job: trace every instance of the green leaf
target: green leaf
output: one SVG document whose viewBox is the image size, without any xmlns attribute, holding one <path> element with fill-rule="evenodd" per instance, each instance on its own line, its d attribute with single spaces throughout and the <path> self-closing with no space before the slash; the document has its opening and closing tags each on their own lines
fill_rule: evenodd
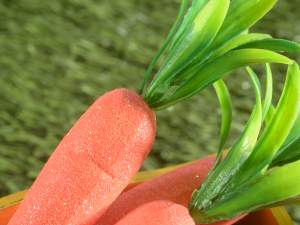
<svg viewBox="0 0 300 225">
<path fill-rule="evenodd" d="M 217 47 L 221 46 L 225 43 L 243 32 L 248 29 L 264 16 L 267 13 L 271 10 L 277 1 L 278 0 L 259 0 L 251 1 L 239 0 L 235 0 L 231 2 L 228 14 L 218 35 L 215 40 L 213 46 L 212 44 L 214 50 Z"/>
<path fill-rule="evenodd" d="M 176 89 L 174 93 L 164 99 L 160 102 L 153 102 L 150 106 L 155 109 L 159 109 L 167 107 L 169 105 L 171 105 L 190 97 L 198 93 L 206 87 L 210 85 L 216 81 L 220 79 L 228 73 L 238 68 L 246 66 L 253 64 L 268 63 L 272 63 L 291 64 L 292 60 L 282 55 L 275 53 L 271 51 L 258 49 L 243 49 L 241 50 L 234 50 L 218 58 L 211 62 L 204 65 L 199 68 L 194 68 L 194 71 L 189 71 L 189 73 L 193 73 L 195 75 L 189 79 L 182 84 Z"/>
<path fill-rule="evenodd" d="M 203 7 L 207 4 L 208 0 L 193 0 L 191 8 L 188 11 L 178 31 L 175 36 L 173 41 L 171 45 L 173 47 L 171 48 L 176 48 L 178 45 L 182 40 L 186 34 L 191 29 L 192 23 L 195 18 L 199 12 L 203 9 Z"/>
<path fill-rule="evenodd" d="M 242 183 L 246 181 L 250 178 L 260 174 L 264 172 L 268 167 L 274 157 L 288 136 L 296 120 L 299 113 L 300 91 L 299 87 L 300 81 L 300 73 L 298 65 L 294 63 L 289 66 L 286 80 L 284 89 L 277 107 L 274 115 L 271 121 L 265 129 L 262 134 L 253 152 L 241 169 L 239 174 L 237 174 L 235 182 L 233 182 L 233 186 L 237 183 Z"/>
<path fill-rule="evenodd" d="M 231 126 L 232 116 L 232 104 L 230 94 L 225 82 L 221 79 L 216 82 L 213 85 L 217 95 L 220 104 L 221 110 L 221 123 L 220 136 L 220 140 L 219 149 L 217 154 L 215 166 L 216 164 L 217 166 L 221 159 L 223 151 L 224 151 L 226 142 L 228 138 Z"/>
<path fill-rule="evenodd" d="M 226 194 L 220 202 L 214 207 L 206 211 L 204 217 L 207 218 L 213 218 L 216 220 L 222 220 L 229 219 L 241 214 L 261 209 L 270 206 L 283 204 L 287 201 L 299 197 L 300 193 L 300 161 L 299 161 L 276 168 L 268 172 L 263 176 L 248 183 L 232 192 Z"/>
<path fill-rule="evenodd" d="M 270 35 L 266 34 L 256 33 L 244 33 L 246 34 L 242 34 L 234 38 L 228 42 L 226 43 L 220 48 L 212 52 L 213 53 L 209 56 L 213 58 L 217 56 L 220 56 L 231 50 L 240 47 L 238 46 L 243 46 L 248 43 L 252 43 L 256 41 L 264 40 L 265 39 L 270 38 Z"/>
<path fill-rule="evenodd" d="M 274 106 L 272 105 L 271 105 L 267 113 L 264 121 L 266 126 L 269 126 L 267 125 L 271 122 L 276 110 Z"/>
<path fill-rule="evenodd" d="M 147 85 L 152 78 L 151 76 L 153 71 L 154 67 L 162 55 L 171 43 L 175 37 L 175 36 L 183 21 L 184 17 L 189 5 L 189 1 L 187 0 L 182 0 L 178 16 L 168 35 L 166 40 L 149 65 L 145 74 L 144 79 L 141 86 L 139 93 L 142 95 L 144 93 L 146 85 Z"/>
<path fill-rule="evenodd" d="M 299 108 L 298 111 L 299 111 L 298 116 L 289 135 L 286 140 L 283 146 L 282 147 L 283 149 L 288 146 L 300 137 L 300 102 L 297 104 Z M 300 84 L 299 82 L 298 86 L 298 88 Z"/>
<path fill-rule="evenodd" d="M 273 89 L 273 81 L 271 68 L 270 64 L 267 63 L 265 67 L 266 77 L 266 83 L 265 94 L 263 108 L 263 119 L 264 121 L 272 105 Z"/>
<path fill-rule="evenodd" d="M 166 65 L 164 65 L 160 72 L 152 84 L 148 92 L 148 95 L 151 96 L 156 88 L 167 80 L 169 80 L 176 76 L 176 71 L 180 69 L 189 62 L 192 61 L 196 53 L 208 47 L 212 42 L 217 34 L 224 20 L 228 10 L 229 6 L 230 0 L 210 0 L 197 15 L 194 20 L 192 24 L 191 30 L 186 34 L 184 38 L 178 46 L 175 46 L 168 56 Z"/>
<path fill-rule="evenodd" d="M 226 43 L 221 47 L 215 50 L 210 49 L 206 49 L 206 51 L 203 51 L 199 54 L 197 56 L 194 61 L 194 67 L 197 61 L 198 64 L 209 59 L 211 60 L 221 56 L 225 54 L 231 50 L 235 49 L 249 42 L 252 42 L 265 39 L 270 38 L 270 35 L 266 34 L 256 33 L 244 33 L 234 38 Z M 176 81 L 174 82 L 178 83 L 181 81 L 186 80 L 190 77 L 188 73 L 184 73 L 178 74 L 176 77 Z M 190 71 L 193 67 L 191 65 Z"/>
<path fill-rule="evenodd" d="M 195 3 L 191 8 L 191 12 L 187 16 L 187 20 L 186 24 L 185 33 L 181 34 L 181 40 L 177 41 L 177 45 L 174 45 L 173 50 L 170 54 L 170 58 L 177 59 L 176 63 L 180 63 L 180 58 L 186 58 L 190 55 L 188 54 L 195 52 L 204 47 L 208 47 L 209 43 L 211 43 L 219 30 L 224 20 L 228 10 L 230 2 L 230 0 L 212 0 L 204 4 L 204 1 L 199 1 L 199 3 Z M 213 14 L 216 17 L 212 18 Z M 184 57 L 185 54 L 188 55 Z"/>
<path fill-rule="evenodd" d="M 270 108 L 272 103 L 273 88 L 273 84 L 272 75 L 271 69 L 269 64 L 266 64 L 266 69 L 265 67 L 266 73 L 266 78 L 267 76 L 266 82 L 265 95 L 263 107 L 263 119 L 264 121 Z M 253 75 L 257 76 L 255 72 L 249 67 L 246 68 L 248 73 Z"/>
<path fill-rule="evenodd" d="M 280 152 L 272 162 L 271 166 L 269 167 L 279 166 L 284 165 L 284 164 L 296 161 L 300 159 L 300 137 L 299 137 L 296 139 L 284 148 Z"/>
<path fill-rule="evenodd" d="M 293 128 L 289 134 L 289 135 L 273 161 L 272 166 L 273 166 L 287 162 L 291 162 L 300 159 L 300 113 L 299 113 L 295 123 L 294 124 Z M 300 108 L 300 104 L 298 104 L 299 106 Z"/>
<path fill-rule="evenodd" d="M 202 185 L 200 189 L 193 193 L 191 202 L 190 207 L 190 211 L 197 223 L 201 221 L 201 210 L 209 207 L 212 202 L 223 190 L 229 181 L 235 174 L 244 161 L 245 161 L 252 151 L 254 147 L 258 137 L 262 122 L 262 112 L 261 97 L 260 86 L 259 81 L 256 76 L 250 74 L 256 95 L 256 103 L 250 118 L 241 136 L 233 146 L 225 158 L 208 176 L 205 181 Z M 200 221 L 197 221 L 197 218 L 200 219 Z"/>
<path fill-rule="evenodd" d="M 247 43 L 238 47 L 238 49 L 251 48 L 266 49 L 278 52 L 284 52 L 300 54 L 300 44 L 292 41 L 281 39 L 275 39 L 270 38 L 262 40 L 258 40 L 251 42 Z"/>
</svg>

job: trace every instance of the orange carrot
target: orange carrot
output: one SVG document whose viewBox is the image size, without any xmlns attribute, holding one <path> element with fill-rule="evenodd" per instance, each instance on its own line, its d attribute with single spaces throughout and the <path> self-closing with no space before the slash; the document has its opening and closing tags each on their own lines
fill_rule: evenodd
<svg viewBox="0 0 300 225">
<path fill-rule="evenodd" d="M 190 216 L 187 208 L 181 205 L 168 201 L 154 201 L 141 206 L 129 213 L 115 225 L 143 225 L 141 224 L 150 225 L 195 225 L 195 224 L 191 216 Z"/>
<path fill-rule="evenodd" d="M 133 92 L 125 89 L 118 89 L 108 93 L 101 97 L 86 111 L 60 143 L 46 164 L 14 216 L 8 225 L 41 225 L 94 224 L 128 184 L 140 167 L 150 150 L 155 137 L 156 127 L 155 115 L 152 111 L 144 102 L 142 98 Z"/>
<path fill-rule="evenodd" d="M 122 194 L 109 208 L 106 212 L 100 219 L 97 224 L 100 225 L 114 225 L 130 212 L 144 204 L 157 200 L 164 200 L 173 202 L 187 207 L 191 197 L 192 192 L 199 187 L 211 168 L 215 160 L 216 159 L 212 156 L 196 161 L 196 162 L 177 169 L 171 172 L 143 183 Z M 230 221 L 217 223 L 219 225 L 229 225 L 234 223 L 238 219 Z"/>
</svg>

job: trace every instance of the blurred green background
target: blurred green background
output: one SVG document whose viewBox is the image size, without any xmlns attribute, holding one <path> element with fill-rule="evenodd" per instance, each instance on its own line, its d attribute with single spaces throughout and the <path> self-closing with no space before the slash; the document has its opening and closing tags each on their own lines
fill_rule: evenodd
<svg viewBox="0 0 300 225">
<path fill-rule="evenodd" d="M 179 0 L 55 0 L 48 1 L 33 0 L 0 0 L 0 7 L 0 196 L 29 187 L 48 157 L 64 134 L 74 122 L 97 97 L 107 91 L 117 87 L 138 88 L 142 80 L 145 69 L 162 42 L 177 13 Z M 213 90 L 208 89 L 192 99 L 158 114 L 158 134 L 154 149 L 142 168 L 149 169 L 191 160 L 212 152 L 217 148 L 219 119 L 218 103 Z M 276 8 L 253 28 L 257 31 L 270 32 L 273 36 L 300 41 L 300 7 L 299 0 L 280 0 Z M 227 80 L 234 98 L 235 111 L 230 144 L 236 135 L 240 132 L 253 104 L 253 97 L 247 77 L 242 72 L 231 75 Z M 275 74 L 277 94 L 282 89 L 284 68 L 275 68 L 278 75 Z"/>
</svg>

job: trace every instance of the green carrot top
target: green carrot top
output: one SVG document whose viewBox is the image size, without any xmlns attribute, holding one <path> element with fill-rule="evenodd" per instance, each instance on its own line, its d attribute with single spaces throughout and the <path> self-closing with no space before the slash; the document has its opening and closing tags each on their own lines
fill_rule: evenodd
<svg viewBox="0 0 300 225">
<path fill-rule="evenodd" d="M 277 0 L 258 0 L 254 1 L 236 0 L 193 0 L 191 6 L 188 0 L 182 0 L 178 17 L 165 42 L 149 66 L 140 91 L 147 103 L 155 110 L 160 110 L 197 94 L 208 86 L 213 85 L 220 103 L 222 115 L 220 144 L 215 165 L 203 184 L 194 192 L 190 204 L 190 211 L 197 223 L 209 223 L 234 217 L 238 215 L 274 205 L 278 205 L 297 200 L 300 195 L 300 73 L 298 64 L 293 60 L 283 55 L 284 52 L 300 54 L 300 45 L 292 41 L 272 38 L 269 34 L 252 33 L 248 30 L 267 13 L 272 9 Z M 222 154 L 229 134 L 232 117 L 232 107 L 229 90 L 222 78 L 230 72 L 241 67 L 246 69 L 252 82 L 256 100 L 252 113 L 240 136 L 223 159 Z M 271 63 L 283 64 L 288 66 L 285 86 L 279 102 L 275 105 L 272 100 L 273 90 Z M 255 72 L 249 66 L 255 64 L 265 64 L 266 84 L 264 94 L 259 80 Z M 157 73 L 153 73 L 154 67 L 160 59 L 161 65 Z"/>
<path fill-rule="evenodd" d="M 157 110 L 167 107 L 192 96 L 198 93 L 206 87 L 221 79 L 226 74 L 238 68 L 254 64 L 270 63 L 293 64 L 292 60 L 275 52 L 293 52 L 300 53 L 300 45 L 294 42 L 280 39 L 273 39 L 270 35 L 261 33 L 252 33 L 248 31 L 253 25 L 272 9 L 277 0 L 259 0 L 255 1 L 233 0 L 194 0 L 190 7 L 189 0 L 182 0 L 178 17 L 169 34 L 165 42 L 150 64 L 145 76 L 140 92 L 151 107 Z M 153 69 L 158 60 L 162 61 L 161 65 L 157 73 L 153 75 Z"/>
</svg>

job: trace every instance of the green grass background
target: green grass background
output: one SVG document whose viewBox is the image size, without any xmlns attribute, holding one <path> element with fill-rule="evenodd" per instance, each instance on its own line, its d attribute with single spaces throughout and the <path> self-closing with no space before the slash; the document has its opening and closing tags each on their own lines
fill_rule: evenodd
<svg viewBox="0 0 300 225">
<path fill-rule="evenodd" d="M 53 0 L 49 1 L 33 0 L 1 0 L 0 5 L 0 196 L 29 187 L 43 165 L 59 141 L 76 120 L 97 97 L 107 91 L 117 87 L 138 88 L 142 80 L 145 69 L 164 38 L 177 13 L 179 0 Z M 218 105 L 214 92 L 209 88 L 193 99 L 158 114 L 158 131 L 157 140 L 153 150 L 142 168 L 150 169 L 191 160 L 212 152 L 217 148 L 219 117 Z M 280 0 L 276 8 L 261 22 L 253 30 L 268 32 L 274 36 L 300 41 L 300 7 L 299 0 Z M 253 97 L 248 79 L 241 73 L 231 75 L 227 80 L 234 97 L 235 114 L 230 143 L 240 132 L 253 104 Z M 275 80 L 278 94 L 281 90 L 284 68 L 276 68 Z"/>
</svg>

